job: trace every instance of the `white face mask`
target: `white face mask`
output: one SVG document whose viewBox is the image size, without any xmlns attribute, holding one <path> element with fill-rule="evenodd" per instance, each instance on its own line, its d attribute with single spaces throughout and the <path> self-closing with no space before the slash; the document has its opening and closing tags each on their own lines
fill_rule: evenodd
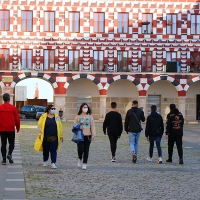
<svg viewBox="0 0 200 200">
<path fill-rule="evenodd" d="M 81 110 L 85 113 L 89 112 L 88 111 L 88 108 L 84 108 Z"/>
</svg>

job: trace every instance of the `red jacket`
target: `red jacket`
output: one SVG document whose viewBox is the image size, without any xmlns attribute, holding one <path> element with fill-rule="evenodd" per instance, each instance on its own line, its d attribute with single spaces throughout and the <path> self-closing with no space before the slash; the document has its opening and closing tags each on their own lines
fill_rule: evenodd
<svg viewBox="0 0 200 200">
<path fill-rule="evenodd" d="M 20 120 L 18 112 L 16 108 L 16 107 L 11 104 L 7 102 L 6 102 L 0 105 L 0 132 L 11 132 L 15 131 L 15 126 L 17 130 L 18 133 L 20 129 Z"/>
</svg>

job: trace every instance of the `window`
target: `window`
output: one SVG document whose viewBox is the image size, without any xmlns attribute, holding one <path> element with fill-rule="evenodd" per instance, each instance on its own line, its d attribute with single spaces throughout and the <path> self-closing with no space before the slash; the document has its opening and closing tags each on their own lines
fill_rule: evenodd
<svg viewBox="0 0 200 200">
<path fill-rule="evenodd" d="M 153 15 L 154 14 L 142 14 L 142 33 L 144 34 L 148 34 L 153 33 L 152 25 Z"/>
<path fill-rule="evenodd" d="M 176 26 L 177 16 L 174 14 L 167 14 L 166 18 L 167 22 L 167 34 L 176 34 L 177 30 L 177 24 Z"/>
<path fill-rule="evenodd" d="M 79 12 L 70 12 L 69 15 L 69 32 L 80 32 L 79 28 L 80 30 L 80 24 L 79 20 L 80 18 L 79 14 L 80 16 Z"/>
<path fill-rule="evenodd" d="M 68 64 L 68 70 L 71 71 L 78 71 L 79 69 L 79 51 L 69 50 L 69 52 L 68 59 L 69 57 L 68 61 L 69 59 Z"/>
<path fill-rule="evenodd" d="M 144 72 L 152 72 L 152 52 L 142 52 L 142 62 L 141 71 Z"/>
<path fill-rule="evenodd" d="M 32 31 L 33 23 L 33 15 L 32 11 L 22 11 L 22 31 Z"/>
<path fill-rule="evenodd" d="M 94 61 L 93 68 L 94 71 L 102 71 L 103 69 L 103 59 L 104 55 L 103 57 L 103 51 L 94 51 L 94 56 L 93 57 Z"/>
<path fill-rule="evenodd" d="M 54 50 L 44 50 L 44 70 L 54 70 L 54 60 L 55 54 Z"/>
<path fill-rule="evenodd" d="M 200 15 L 191 15 L 191 34 L 200 34 Z"/>
<path fill-rule="evenodd" d="M 9 70 L 9 50 L 7 49 L 0 49 L 0 70 Z"/>
<path fill-rule="evenodd" d="M 104 31 L 104 22 L 105 16 L 104 18 L 104 13 L 94 13 L 94 32 L 99 33 L 103 33 Z"/>
<path fill-rule="evenodd" d="M 191 52 L 190 55 L 190 71 L 193 72 L 199 72 L 200 70 L 200 52 Z"/>
<path fill-rule="evenodd" d="M 31 70 L 32 68 L 32 50 L 22 50 L 21 57 L 21 68 L 22 70 L 25 69 Z"/>
<path fill-rule="evenodd" d="M 44 24 L 44 31 L 50 32 L 54 32 L 55 30 L 55 13 L 53 12 L 45 12 L 44 21 L 45 19 Z"/>
<path fill-rule="evenodd" d="M 128 17 L 128 13 L 118 13 L 118 33 L 128 33 L 128 19 L 129 21 Z"/>
<path fill-rule="evenodd" d="M 126 51 L 118 51 L 117 54 L 118 61 L 117 66 L 117 71 L 121 72 L 126 71 L 128 71 L 128 52 Z"/>
<path fill-rule="evenodd" d="M 177 56 L 176 52 L 166 52 L 166 61 L 176 61 L 177 57 Z"/>
<path fill-rule="evenodd" d="M 10 29 L 9 25 L 10 26 L 9 11 L 3 10 L 2 10 L 0 12 L 0 31 L 9 31 Z"/>
</svg>

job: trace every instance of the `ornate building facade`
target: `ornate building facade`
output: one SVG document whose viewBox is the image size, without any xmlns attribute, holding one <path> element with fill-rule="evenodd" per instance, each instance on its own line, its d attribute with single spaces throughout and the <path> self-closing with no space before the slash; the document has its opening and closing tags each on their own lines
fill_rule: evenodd
<svg viewBox="0 0 200 200">
<path fill-rule="evenodd" d="M 101 0 L 97 1 L 92 0 L 0 0 L 0 84 L 2 93 L 7 92 L 13 95 L 13 104 L 15 84 L 26 78 L 38 77 L 49 82 L 54 89 L 54 100 L 56 108 L 64 110 L 64 119 L 73 119 L 81 102 L 87 102 L 92 108 L 95 119 L 103 119 L 110 106 L 110 101 L 117 101 L 118 109 L 124 117 L 126 110 L 130 108 L 132 99 L 138 99 L 140 106 L 144 109 L 146 116 L 150 111 L 150 106 L 156 103 L 158 110 L 164 118 L 169 110 L 168 105 L 175 102 L 188 121 L 196 120 L 198 110 L 200 110 L 200 55 L 199 51 L 200 41 L 200 3 L 194 0 L 178 1 L 171 0 L 151 1 Z"/>
</svg>

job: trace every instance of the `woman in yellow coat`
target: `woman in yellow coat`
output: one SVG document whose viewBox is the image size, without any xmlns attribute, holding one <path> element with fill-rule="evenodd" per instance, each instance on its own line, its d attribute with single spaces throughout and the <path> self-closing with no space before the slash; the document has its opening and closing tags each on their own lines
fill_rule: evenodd
<svg viewBox="0 0 200 200">
<path fill-rule="evenodd" d="M 51 156 L 51 168 L 55 169 L 57 168 L 56 164 L 57 154 L 57 150 L 61 149 L 60 148 L 60 142 L 63 142 L 62 128 L 62 124 L 59 116 L 55 113 L 56 109 L 54 106 L 55 105 L 48 105 L 46 108 L 45 112 L 40 118 L 38 122 L 39 136 L 37 136 L 41 139 L 43 150 L 43 162 L 44 160 L 43 166 L 47 168 L 49 156 L 49 152 Z"/>
</svg>

